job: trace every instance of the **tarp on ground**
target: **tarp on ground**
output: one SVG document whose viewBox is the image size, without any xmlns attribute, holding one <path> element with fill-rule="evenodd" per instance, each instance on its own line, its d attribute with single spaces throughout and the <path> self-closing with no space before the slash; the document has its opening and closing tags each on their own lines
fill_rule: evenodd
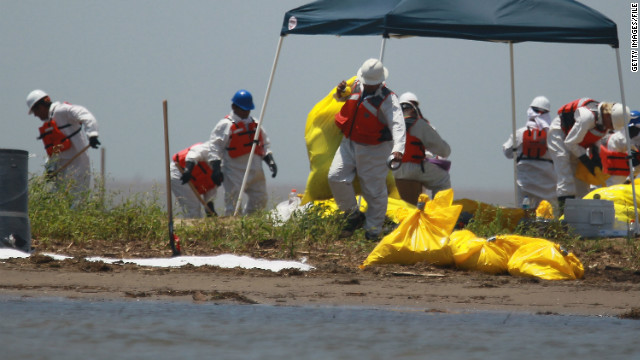
<svg viewBox="0 0 640 360">
<path fill-rule="evenodd" d="M 320 0 L 293 9 L 285 13 L 281 36 L 292 34 L 328 34 L 344 36 L 349 35 L 379 35 L 391 37 L 409 36 L 440 37 L 487 41 L 523 42 L 527 41 L 602 44 L 607 44 L 618 48 L 617 25 L 599 12 L 573 0 L 447 0 Z"/>
</svg>

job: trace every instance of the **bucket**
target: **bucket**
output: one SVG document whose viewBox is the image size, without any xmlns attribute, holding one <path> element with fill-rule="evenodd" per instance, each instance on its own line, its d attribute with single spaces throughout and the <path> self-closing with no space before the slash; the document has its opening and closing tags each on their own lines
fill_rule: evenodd
<svg viewBox="0 0 640 360">
<path fill-rule="evenodd" d="M 30 224 L 28 214 L 28 152 L 23 150 L 5 149 L 0 149 L 0 248 L 13 248 L 27 252 L 30 252 L 31 241 Z"/>
</svg>

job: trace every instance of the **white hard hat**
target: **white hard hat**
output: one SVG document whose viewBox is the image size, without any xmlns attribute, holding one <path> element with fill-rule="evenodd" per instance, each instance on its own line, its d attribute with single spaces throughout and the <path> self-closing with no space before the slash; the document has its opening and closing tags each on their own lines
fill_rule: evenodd
<svg viewBox="0 0 640 360">
<path fill-rule="evenodd" d="M 536 96 L 532 101 L 529 107 L 533 107 L 541 109 L 548 111 L 546 112 L 550 111 L 550 101 L 544 96 Z"/>
<path fill-rule="evenodd" d="M 361 80 L 364 85 L 376 85 L 382 83 L 386 79 L 388 75 L 388 71 L 379 60 L 371 58 L 365 61 L 358 71 L 357 75 Z"/>
<path fill-rule="evenodd" d="M 399 102 L 402 103 L 406 103 L 415 102 L 416 105 L 419 105 L 419 102 L 417 97 L 414 93 L 410 92 L 404 92 L 399 98 Z"/>
<path fill-rule="evenodd" d="M 26 103 L 28 108 L 28 114 L 32 114 L 32 107 L 40 100 L 49 95 L 43 91 L 38 89 L 31 91 L 28 95 L 26 99 Z"/>
<path fill-rule="evenodd" d="M 614 130 L 618 130 L 623 128 L 627 124 L 627 120 L 629 117 L 630 111 L 627 106 L 623 113 L 623 106 L 619 103 L 615 103 L 611 109 L 611 117 L 612 123 Z"/>
</svg>

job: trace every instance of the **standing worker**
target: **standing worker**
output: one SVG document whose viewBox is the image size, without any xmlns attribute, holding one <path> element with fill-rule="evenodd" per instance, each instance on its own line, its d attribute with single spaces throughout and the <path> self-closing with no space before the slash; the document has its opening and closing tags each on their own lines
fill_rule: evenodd
<svg viewBox="0 0 640 360">
<path fill-rule="evenodd" d="M 636 176 L 630 176 L 630 170 L 627 155 L 627 144 L 626 135 L 623 128 L 608 136 L 603 142 L 600 147 L 600 155 L 603 167 L 602 171 L 610 176 L 606 181 L 607 186 L 622 184 L 626 182 L 630 182 Z M 639 169 L 637 167 L 640 163 L 640 156 L 639 152 L 640 144 L 640 117 L 640 111 L 633 110 L 630 114 L 630 120 L 628 127 L 631 149 L 632 163 L 634 167 L 634 171 L 637 175 Z"/>
<path fill-rule="evenodd" d="M 365 228 L 365 237 L 370 240 L 377 240 L 382 232 L 382 227 L 387 209 L 388 195 L 386 184 L 386 177 L 388 173 L 387 160 L 391 155 L 393 161 L 397 162 L 401 161 L 405 146 L 405 124 L 397 96 L 383 84 L 389 72 L 378 59 L 367 59 L 358 71 L 358 78 L 354 84 L 352 94 L 346 88 L 346 81 L 342 81 L 337 87 L 335 96 L 337 100 L 346 102 L 334 119 L 344 135 L 328 172 L 328 181 L 335 200 L 340 210 L 347 214 L 347 223 L 341 235 L 343 238 L 349 236 L 366 221 Z M 352 184 L 357 174 L 363 195 L 368 204 L 366 216 L 359 210 Z"/>
<path fill-rule="evenodd" d="M 401 167 L 393 171 L 396 180 L 410 180 L 418 182 L 425 188 L 432 192 L 432 199 L 440 191 L 451 188 L 450 176 L 448 171 L 450 162 L 444 158 L 450 156 L 451 150 L 449 145 L 431 125 L 427 119 L 423 117 L 416 95 L 410 92 L 401 94 L 399 100 L 403 113 L 406 130 L 406 144 Z M 403 199 L 414 204 L 417 199 Z"/>
<path fill-rule="evenodd" d="M 224 184 L 225 215 L 230 216 L 234 214 L 236 202 L 238 198 L 247 166 L 255 135 L 257 124 L 254 118 L 249 115 L 254 106 L 251 93 L 246 90 L 238 90 L 231 100 L 231 113 L 218 122 L 211 133 L 209 144 L 209 161 L 212 171 L 211 178 L 216 185 Z M 265 209 L 268 198 L 266 188 L 266 182 L 261 162 L 264 161 L 268 165 L 273 177 L 277 175 L 277 167 L 269 147 L 270 143 L 264 128 L 261 128 L 259 137 L 246 182 L 244 193 L 248 198 L 242 214 L 248 214 Z"/>
<path fill-rule="evenodd" d="M 564 105 L 558 110 L 558 114 L 551 124 L 547 139 L 548 149 L 551 153 L 557 178 L 556 194 L 561 213 L 566 199 L 581 198 L 588 193 L 589 184 L 575 177 L 578 160 L 586 167 L 591 174 L 595 175 L 598 164 L 587 155 L 587 149 L 595 144 L 611 130 L 620 130 L 625 124 L 625 114 L 621 103 L 600 102 L 587 98 L 582 98 Z M 630 112 L 626 108 L 626 115 Z"/>
<path fill-rule="evenodd" d="M 43 142 L 48 156 L 48 160 L 45 166 L 47 175 L 56 175 L 56 186 L 62 186 L 61 181 L 73 180 L 73 185 L 70 190 L 76 196 L 89 190 L 91 178 L 91 169 L 89 156 L 85 150 L 88 146 L 97 149 L 100 144 L 98 137 L 98 124 L 92 113 L 82 106 L 58 102 L 52 102 L 48 94 L 41 90 L 34 90 L 28 94 L 26 100 L 28 114 L 32 114 L 44 122 L 40 129 L 40 138 Z"/>
<path fill-rule="evenodd" d="M 209 142 L 195 144 L 173 155 L 170 166 L 171 189 L 182 209 L 183 216 L 190 218 L 198 218 L 202 217 L 203 206 L 201 202 L 197 197 L 204 196 L 203 200 L 208 207 L 207 216 L 216 216 L 213 202 L 217 191 L 217 187 L 213 182 L 211 178 L 212 171 L 208 164 Z"/>
<path fill-rule="evenodd" d="M 517 159 L 517 204 L 522 204 L 524 196 L 529 197 L 531 209 L 536 209 L 541 201 L 546 200 L 557 208 L 556 189 L 556 176 L 552 159 L 547 147 L 547 136 L 551 122 L 550 115 L 550 102 L 545 96 L 536 96 L 527 110 L 527 125 L 517 130 L 515 144 L 511 135 L 502 147 L 503 153 L 508 158 L 512 160 L 515 152 Z"/>
</svg>

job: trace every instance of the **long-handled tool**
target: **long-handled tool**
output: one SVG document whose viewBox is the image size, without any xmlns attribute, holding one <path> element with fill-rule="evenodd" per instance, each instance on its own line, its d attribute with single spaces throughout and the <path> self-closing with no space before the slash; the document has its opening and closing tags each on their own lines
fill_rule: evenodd
<svg viewBox="0 0 640 360">
<path fill-rule="evenodd" d="M 90 147 L 90 145 L 86 145 L 86 146 L 64 164 L 58 168 L 49 175 L 52 178 L 59 174 L 60 172 L 66 168 L 76 159 Z"/>
<path fill-rule="evenodd" d="M 169 236 L 169 240 L 172 251 L 172 256 L 179 256 L 181 252 L 180 247 L 179 238 L 174 234 L 172 210 L 172 200 L 169 161 L 169 146 L 168 123 L 168 109 L 167 100 L 163 100 L 164 127 L 165 153 L 166 186 L 168 216 Z"/>
<path fill-rule="evenodd" d="M 190 181 L 188 181 L 188 183 L 191 189 L 196 197 L 203 206 L 207 212 L 211 215 L 218 215 L 208 207 L 204 199 L 200 195 L 194 184 Z M 182 175 L 184 173 L 184 169 L 176 162 L 174 162 L 176 166 Z"/>
</svg>

